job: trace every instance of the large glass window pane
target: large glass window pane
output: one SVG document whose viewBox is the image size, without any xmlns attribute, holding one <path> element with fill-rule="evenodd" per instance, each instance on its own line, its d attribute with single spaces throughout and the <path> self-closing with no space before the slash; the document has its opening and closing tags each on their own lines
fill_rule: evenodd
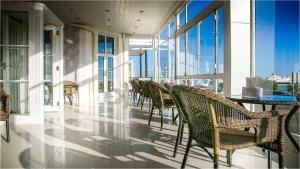
<svg viewBox="0 0 300 169">
<path fill-rule="evenodd" d="M 192 0 L 188 3 L 187 8 L 187 22 L 188 22 L 193 19 L 193 18 L 207 7 L 214 1 L 212 0 Z"/>
<path fill-rule="evenodd" d="M 106 53 L 109 54 L 114 54 L 114 38 L 110 37 L 106 37 Z"/>
<path fill-rule="evenodd" d="M 154 71 L 153 56 L 153 51 L 150 49 L 146 51 L 147 55 L 147 63 L 146 61 L 147 67 L 147 77 L 152 77 L 153 79 L 154 75 Z"/>
<path fill-rule="evenodd" d="M 99 93 L 103 93 L 104 91 L 104 58 L 103 56 L 99 56 L 98 59 L 98 87 Z"/>
<path fill-rule="evenodd" d="M 173 38 L 174 38 L 175 32 L 174 33 L 175 29 L 175 23 L 173 19 L 170 21 L 170 37 Z"/>
<path fill-rule="evenodd" d="M 159 49 L 160 53 L 160 79 L 162 80 L 166 80 L 168 72 L 168 47 L 167 42 L 166 42 L 162 44 Z"/>
<path fill-rule="evenodd" d="M 141 56 L 141 69 L 140 67 L 141 71 L 141 77 L 145 77 L 146 73 L 145 59 L 145 54 L 144 52 Z"/>
<path fill-rule="evenodd" d="M 264 94 L 287 95 L 291 95 L 300 96 L 299 82 L 300 74 L 300 33 L 299 1 L 261 1 L 255 0 L 255 65 L 256 85 L 263 88 Z M 295 113 L 295 116 L 291 118 L 290 124 L 290 130 L 294 136 L 299 138 L 299 113 Z"/>
<path fill-rule="evenodd" d="M 53 105 L 53 87 L 52 74 L 53 76 L 52 69 L 53 58 L 52 51 L 52 42 L 53 44 L 52 37 L 53 37 L 52 34 L 53 32 L 49 30 L 45 30 L 47 31 L 44 31 L 44 104 L 47 105 Z"/>
<path fill-rule="evenodd" d="M 179 25 L 178 23 L 179 27 L 182 27 L 186 22 L 186 18 L 185 20 L 186 16 L 185 13 L 185 7 L 179 14 Z"/>
<path fill-rule="evenodd" d="M 212 13 L 202 21 L 200 23 L 200 73 L 203 74 L 210 74 L 214 73 L 215 55 L 215 40 L 214 21 L 214 13 Z"/>
<path fill-rule="evenodd" d="M 217 10 L 218 15 L 218 35 L 218 61 L 217 66 L 218 72 L 216 73 L 224 73 L 224 7 L 222 7 Z"/>
<path fill-rule="evenodd" d="M 179 38 L 179 54 L 178 58 L 179 56 L 178 61 L 178 75 L 180 76 L 184 76 L 185 74 L 185 35 L 184 33 L 180 35 Z"/>
<path fill-rule="evenodd" d="M 196 69 L 198 67 L 196 67 L 198 59 L 197 58 L 197 24 L 192 27 L 192 28 L 187 31 L 187 65 L 186 64 L 187 73 L 188 75 L 192 75 L 197 74 Z"/>
<path fill-rule="evenodd" d="M 29 45 L 28 36 L 28 12 L 7 11 L 1 10 L 1 27 L 0 46 L 0 79 L 1 81 L 0 86 L 5 92 L 11 96 L 11 113 L 25 115 L 29 114 L 28 100 L 28 49 Z M 11 82 L 12 79 L 15 82 Z"/>
<path fill-rule="evenodd" d="M 98 53 L 105 53 L 105 36 L 101 35 L 99 35 L 98 38 Z"/>
<path fill-rule="evenodd" d="M 107 73 L 108 79 L 108 92 L 112 92 L 113 90 L 113 57 L 111 56 L 107 58 L 109 60 L 107 60 L 108 62 L 107 63 L 108 67 L 107 65 L 107 69 L 108 75 Z"/>
<path fill-rule="evenodd" d="M 140 70 L 141 72 L 140 67 L 140 56 L 138 55 L 130 55 L 129 58 L 129 60 L 131 64 L 131 77 L 140 77 Z"/>
<path fill-rule="evenodd" d="M 170 69 L 169 67 L 170 73 L 170 78 L 171 82 L 174 82 L 175 78 L 175 64 L 176 66 L 175 59 L 175 42 L 173 38 L 169 40 L 169 43 L 170 47 L 169 45 L 170 55 Z"/>
<path fill-rule="evenodd" d="M 160 44 L 161 44 L 167 40 L 168 38 L 168 26 L 165 26 L 163 30 L 160 34 Z"/>
</svg>

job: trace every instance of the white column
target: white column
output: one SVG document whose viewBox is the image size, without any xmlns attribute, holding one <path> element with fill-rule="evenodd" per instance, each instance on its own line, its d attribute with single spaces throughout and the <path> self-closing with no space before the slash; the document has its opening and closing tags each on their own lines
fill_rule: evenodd
<svg viewBox="0 0 300 169">
<path fill-rule="evenodd" d="M 234 95 L 238 95 L 242 94 L 242 87 L 245 86 L 246 81 L 246 77 L 250 77 L 251 64 L 250 37 L 250 0 L 233 0 L 224 2 L 224 96 Z"/>
<path fill-rule="evenodd" d="M 44 123 L 44 86 L 43 82 L 44 78 L 43 71 L 44 73 L 43 64 L 43 59 L 44 49 L 43 45 L 44 37 L 43 39 L 44 31 L 44 7 L 42 4 L 36 3 L 34 6 L 33 12 L 30 13 L 29 30 L 29 74 L 29 110 L 30 116 L 32 121 L 36 123 Z"/>
</svg>

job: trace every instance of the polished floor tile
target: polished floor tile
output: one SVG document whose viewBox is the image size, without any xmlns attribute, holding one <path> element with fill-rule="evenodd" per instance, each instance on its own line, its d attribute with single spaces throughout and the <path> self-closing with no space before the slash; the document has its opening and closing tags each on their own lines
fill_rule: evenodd
<svg viewBox="0 0 300 169">
<path fill-rule="evenodd" d="M 147 102 L 142 110 L 134 105 L 127 99 L 118 99 L 111 101 L 104 101 L 93 107 L 73 106 L 66 105 L 64 114 L 50 112 L 45 114 L 45 123 L 33 125 L 11 125 L 11 142 L 7 143 L 1 138 L 0 150 L 1 152 L 0 168 L 180 168 L 181 163 L 185 151 L 185 147 L 189 131 L 185 130 L 183 144 L 179 146 L 176 158 L 172 158 L 177 131 L 177 123 L 172 123 L 171 111 L 166 110 L 164 113 L 164 127 L 162 131 L 160 129 L 160 118 L 157 111 L 155 112 L 150 126 L 148 126 L 149 108 Z M 267 153 L 256 147 L 238 150 L 233 155 L 233 163 L 232 168 L 242 169 L 245 168 L 267 168 Z M 206 152 L 198 147 L 193 147 L 190 152 L 186 167 L 191 168 L 212 168 L 212 161 Z M 299 156 L 293 148 L 288 140 L 286 140 L 287 148 L 285 163 L 287 168 L 299 168 Z M 228 168 L 226 164 L 226 156 L 223 150 L 220 156 L 220 168 Z M 277 159 L 277 155 L 273 154 L 272 168 L 278 168 Z M 4 134 L 4 125 L 1 125 L 1 130 Z"/>
</svg>

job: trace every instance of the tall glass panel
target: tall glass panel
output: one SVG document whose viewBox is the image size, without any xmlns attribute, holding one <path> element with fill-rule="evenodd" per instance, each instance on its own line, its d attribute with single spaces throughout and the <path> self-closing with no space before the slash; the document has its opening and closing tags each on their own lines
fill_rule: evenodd
<svg viewBox="0 0 300 169">
<path fill-rule="evenodd" d="M 165 26 L 161 33 L 160 34 L 160 38 L 159 36 L 160 40 L 159 44 L 161 44 L 167 40 L 168 38 L 168 26 Z"/>
<path fill-rule="evenodd" d="M 299 1 L 256 1 L 255 12 L 256 17 L 255 34 L 255 72 L 258 86 L 263 88 L 265 94 L 294 95 L 299 95 L 299 77 L 297 81 L 297 74 L 300 74 L 300 68 L 299 36 L 300 38 L 299 32 L 300 28 L 299 23 Z"/>
<path fill-rule="evenodd" d="M 201 12 L 210 5 L 213 1 L 213 0 L 192 0 L 188 3 L 187 8 L 187 20 L 188 22 L 194 18 L 195 16 Z"/>
<path fill-rule="evenodd" d="M 169 69 L 170 71 L 170 81 L 173 82 L 174 82 L 175 78 L 175 64 L 176 66 L 175 59 L 175 31 L 174 33 L 175 29 L 175 24 L 174 20 L 171 20 L 170 25 L 170 37 L 169 42 L 170 58 L 170 65 L 169 63 L 170 67 Z"/>
<path fill-rule="evenodd" d="M 145 53 L 144 53 L 140 55 L 141 57 L 141 69 L 140 67 L 141 71 L 141 77 L 145 77 L 146 73 L 146 68 L 145 63 L 146 65 L 145 60 L 146 62 Z"/>
<path fill-rule="evenodd" d="M 5 92 L 11 96 L 11 112 L 15 114 L 23 114 L 21 115 L 29 114 L 28 109 L 28 46 L 29 48 L 28 39 L 28 12 L 6 11 L 1 11 L 1 26 L 0 49 L 0 87 L 4 89 Z"/>
<path fill-rule="evenodd" d="M 217 62 L 217 73 L 224 73 L 224 7 L 222 7 L 217 10 L 218 18 L 218 34 L 217 32 L 218 40 L 218 45 Z M 224 88 L 224 86 L 223 79 L 218 79 L 217 82 L 217 89 L 218 93 L 223 94 Z"/>
<path fill-rule="evenodd" d="M 196 67 L 198 59 L 197 58 L 197 50 L 198 52 L 197 43 L 197 24 L 195 25 L 187 31 L 187 63 L 186 67 L 187 71 L 187 75 L 193 75 L 197 74 L 197 67 Z"/>
<path fill-rule="evenodd" d="M 53 31 L 51 30 L 45 30 L 44 33 L 44 105 L 47 105 L 52 106 L 53 104 L 53 74 L 52 70 L 53 60 L 53 52 L 52 48 L 53 44 Z"/>
<path fill-rule="evenodd" d="M 107 65 L 108 79 L 107 77 L 108 81 L 108 92 L 112 92 L 113 90 L 113 57 L 111 56 L 108 57 L 108 63 L 107 61 L 108 67 Z"/>
<path fill-rule="evenodd" d="M 99 93 L 103 93 L 104 91 L 104 56 L 99 56 L 98 59 L 98 91 Z"/>
<path fill-rule="evenodd" d="M 186 22 L 185 17 L 186 19 L 185 11 L 185 7 L 179 14 L 179 25 L 178 23 L 179 27 L 182 27 Z"/>
<path fill-rule="evenodd" d="M 153 56 L 153 50 L 149 49 L 146 51 L 147 55 L 147 63 L 146 61 L 147 67 L 147 71 L 146 69 L 147 73 L 147 77 L 149 77 L 153 78 L 154 76 L 154 71 Z"/>
<path fill-rule="evenodd" d="M 168 74 L 167 76 L 168 72 L 168 46 L 167 42 L 164 42 L 160 47 L 159 49 L 160 55 L 159 54 L 160 58 L 160 79 L 165 81 L 166 79 L 167 81 Z"/>
<path fill-rule="evenodd" d="M 214 13 L 212 13 L 202 21 L 200 23 L 200 74 L 212 74 L 214 73 L 215 55 L 215 38 L 214 17 Z"/>
<path fill-rule="evenodd" d="M 264 94 L 271 95 L 294 95 L 300 98 L 300 43 L 300 20 L 299 1 L 261 1 L 255 0 L 255 65 L 256 85 L 263 88 Z M 294 117 L 292 117 L 289 126 L 293 136 L 299 138 L 299 113 L 295 113 Z"/>
<path fill-rule="evenodd" d="M 109 54 L 114 54 L 114 38 L 110 37 L 106 37 L 106 53 Z"/>
<path fill-rule="evenodd" d="M 131 63 L 131 78 L 138 77 L 140 77 L 140 56 L 136 55 L 131 55 L 129 56 L 129 60 Z"/>
<path fill-rule="evenodd" d="M 105 36 L 101 35 L 99 35 L 98 38 L 98 53 L 105 53 Z"/>
<path fill-rule="evenodd" d="M 185 74 L 185 35 L 184 33 L 180 35 L 179 38 L 179 53 L 178 58 L 179 56 L 178 61 L 178 75 L 180 76 L 184 76 Z"/>
</svg>

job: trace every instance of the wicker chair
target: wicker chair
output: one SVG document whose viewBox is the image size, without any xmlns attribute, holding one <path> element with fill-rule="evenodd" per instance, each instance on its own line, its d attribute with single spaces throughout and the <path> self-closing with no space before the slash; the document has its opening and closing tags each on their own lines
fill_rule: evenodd
<svg viewBox="0 0 300 169">
<path fill-rule="evenodd" d="M 142 110 L 144 103 L 145 99 L 148 99 L 149 101 L 149 113 L 151 110 L 151 94 L 148 87 L 148 81 L 140 81 L 139 80 L 142 91 L 142 94 L 143 98 L 141 102 L 141 110 Z"/>
<path fill-rule="evenodd" d="M 279 156 L 279 168 L 283 168 L 283 149 L 284 121 L 289 111 L 254 112 L 251 112 L 231 101 L 209 91 L 186 86 L 182 86 L 178 85 L 171 88 L 171 95 L 175 98 L 177 106 L 183 113 L 187 121 L 189 128 L 189 137 L 184 157 L 181 168 L 184 168 L 186 163 L 189 150 L 191 146 L 192 140 L 196 141 L 198 145 L 208 152 L 204 147 L 213 148 L 214 156 L 210 155 L 214 162 L 214 168 L 218 168 L 219 149 L 227 150 L 227 161 L 230 167 L 231 163 L 231 152 L 232 150 L 245 148 L 253 146 L 260 146 L 272 151 L 277 152 Z M 248 132 L 239 129 L 248 128 L 254 128 L 255 133 Z"/>
<path fill-rule="evenodd" d="M 149 127 L 151 120 L 153 112 L 154 109 L 158 109 L 161 116 L 161 131 L 163 127 L 163 110 L 167 108 L 172 108 L 172 114 L 174 114 L 174 108 L 176 108 L 176 106 L 171 97 L 167 88 L 166 88 L 162 85 L 158 83 L 149 81 L 151 82 L 148 82 L 148 87 L 151 94 L 152 104 L 152 106 L 148 124 Z"/>
<path fill-rule="evenodd" d="M 137 94 L 139 94 L 138 101 L 136 106 L 139 106 L 140 100 L 141 102 L 142 91 L 141 86 L 139 80 L 135 80 L 137 79 L 133 80 L 133 81 L 135 88 Z"/>
<path fill-rule="evenodd" d="M 129 82 L 132 88 L 132 95 L 133 103 L 135 103 L 137 96 L 136 86 L 135 85 L 134 80 L 129 80 Z"/>
<path fill-rule="evenodd" d="M 6 125 L 6 138 L 5 138 L 2 136 L 0 136 L 8 142 L 10 142 L 9 125 L 10 106 L 10 96 L 6 94 L 4 90 L 2 89 L 0 89 L 0 96 L 2 104 L 3 105 L 0 111 L 0 121 L 5 121 Z"/>
</svg>

